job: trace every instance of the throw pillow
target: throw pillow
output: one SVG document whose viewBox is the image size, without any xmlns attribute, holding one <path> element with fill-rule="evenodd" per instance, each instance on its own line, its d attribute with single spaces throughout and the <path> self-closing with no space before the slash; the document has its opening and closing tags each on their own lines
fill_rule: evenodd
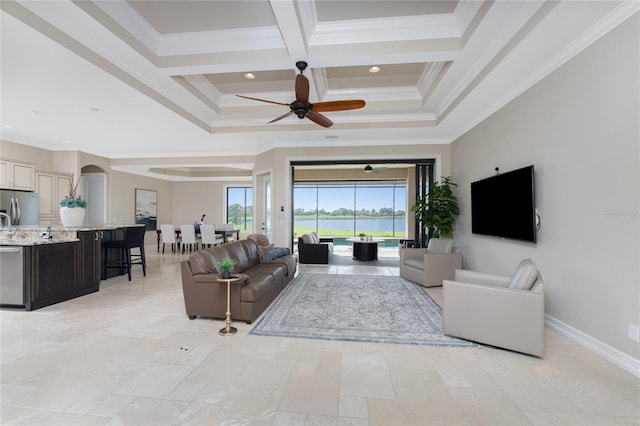
<svg viewBox="0 0 640 426">
<path fill-rule="evenodd" d="M 268 244 L 270 245 L 262 246 L 258 246 L 258 252 L 261 260 L 264 260 L 264 254 L 275 248 L 275 244 Z"/>
<path fill-rule="evenodd" d="M 523 290 L 531 290 L 534 284 L 539 277 L 539 273 L 534 263 L 528 258 L 522 260 L 517 267 L 508 285 L 508 288 Z"/>
<path fill-rule="evenodd" d="M 301 238 L 302 238 L 302 242 L 306 244 L 310 244 L 313 243 L 313 236 L 309 233 L 305 234 L 303 234 Z"/>
<path fill-rule="evenodd" d="M 321 241 L 320 240 L 316 232 L 311 232 L 312 243 L 317 244 Z"/>
<path fill-rule="evenodd" d="M 289 249 L 285 247 L 280 247 L 272 249 L 264 254 L 264 260 L 269 261 L 282 257 L 289 255 L 290 253 Z"/>
</svg>

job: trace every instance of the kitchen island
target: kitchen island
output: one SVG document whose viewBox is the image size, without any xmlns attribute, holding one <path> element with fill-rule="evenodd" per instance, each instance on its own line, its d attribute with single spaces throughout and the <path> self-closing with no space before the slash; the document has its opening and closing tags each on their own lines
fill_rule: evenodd
<svg viewBox="0 0 640 426">
<path fill-rule="evenodd" d="M 22 307 L 29 311 L 99 291 L 100 279 L 106 279 L 101 266 L 103 261 L 102 240 L 117 238 L 116 234 L 122 229 L 124 225 L 104 225 L 73 228 L 53 227 L 49 228 L 31 227 L 18 228 L 12 236 L 5 227 L 0 230 L 0 267 L 2 271 L 0 278 L 0 307 Z M 49 231 L 52 238 L 42 238 L 48 236 Z"/>
</svg>

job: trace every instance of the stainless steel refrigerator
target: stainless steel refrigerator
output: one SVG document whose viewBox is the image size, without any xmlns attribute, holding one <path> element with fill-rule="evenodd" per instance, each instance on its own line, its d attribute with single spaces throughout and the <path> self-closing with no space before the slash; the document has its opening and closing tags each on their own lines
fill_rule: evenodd
<svg viewBox="0 0 640 426">
<path fill-rule="evenodd" d="M 30 192 L 7 190 L 0 190 L 0 212 L 5 213 L 11 217 L 11 225 L 15 226 L 38 225 L 38 194 L 34 192 Z M 4 227 L 8 226 L 8 219 L 4 216 L 0 215 L 0 226 Z"/>
</svg>

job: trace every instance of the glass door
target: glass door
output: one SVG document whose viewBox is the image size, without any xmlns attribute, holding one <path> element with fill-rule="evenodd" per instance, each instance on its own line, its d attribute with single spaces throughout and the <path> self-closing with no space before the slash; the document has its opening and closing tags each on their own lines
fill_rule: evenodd
<svg viewBox="0 0 640 426">
<path fill-rule="evenodd" d="M 264 210 L 263 219 L 264 221 L 262 225 L 263 232 L 271 242 L 271 232 L 272 215 L 271 200 L 271 183 L 269 175 L 265 175 L 264 180 Z"/>
</svg>

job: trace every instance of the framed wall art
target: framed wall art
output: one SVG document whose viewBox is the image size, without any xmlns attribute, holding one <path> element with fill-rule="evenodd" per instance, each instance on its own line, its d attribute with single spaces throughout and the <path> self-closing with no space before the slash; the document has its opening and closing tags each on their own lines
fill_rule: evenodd
<svg viewBox="0 0 640 426">
<path fill-rule="evenodd" d="M 135 221 L 136 224 L 144 224 L 147 231 L 157 229 L 157 192 L 152 190 L 136 189 L 135 192 L 135 210 L 136 208 Z"/>
</svg>

